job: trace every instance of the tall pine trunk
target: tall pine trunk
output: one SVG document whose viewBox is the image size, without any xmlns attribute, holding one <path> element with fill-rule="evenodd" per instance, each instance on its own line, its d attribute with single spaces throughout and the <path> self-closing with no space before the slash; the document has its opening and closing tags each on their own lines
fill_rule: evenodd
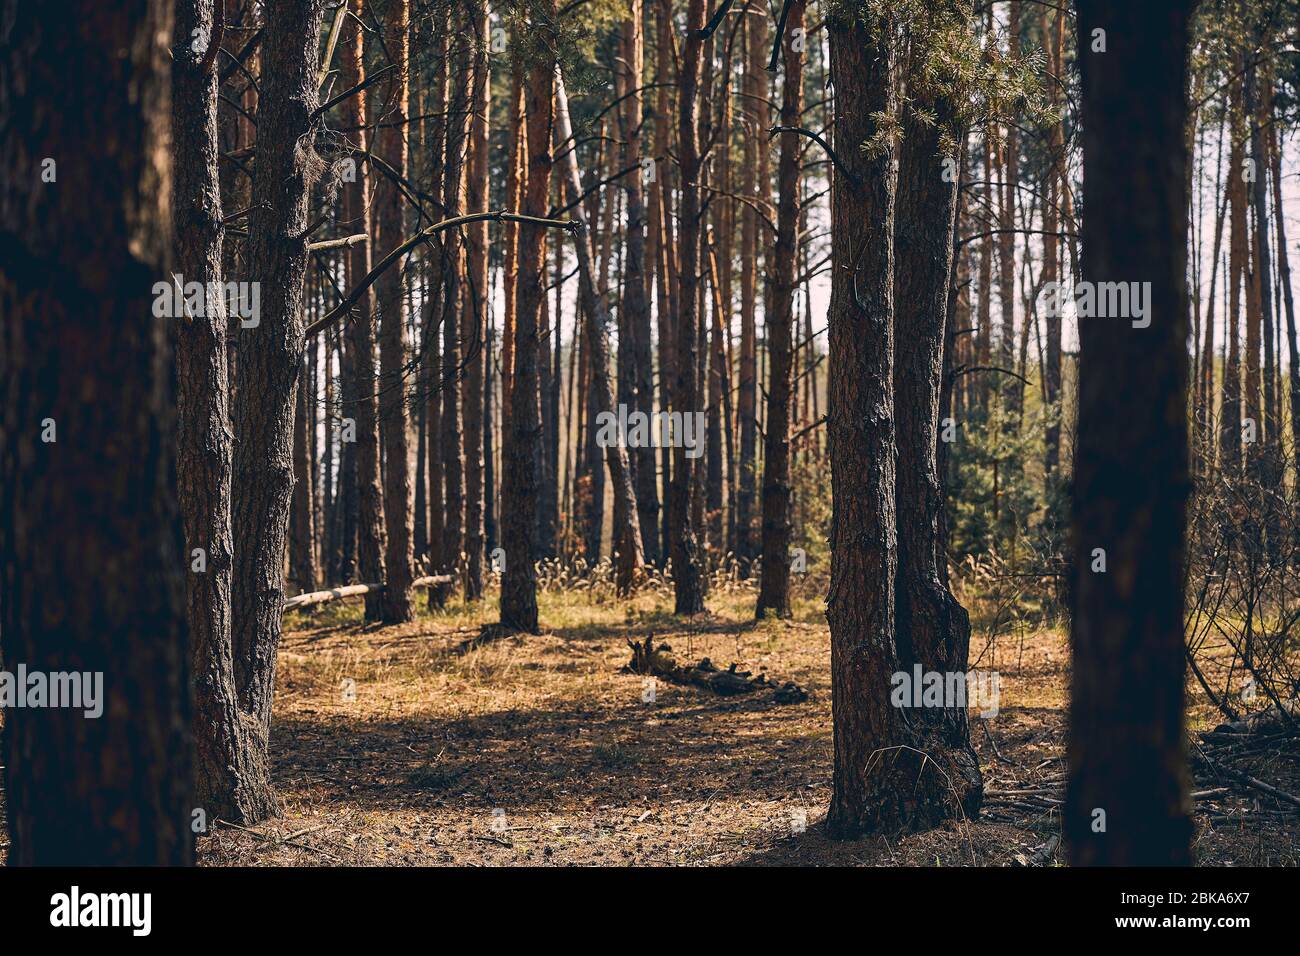
<svg viewBox="0 0 1300 956">
<path fill-rule="evenodd" d="M 118 3 L 27 4 L 5 0 L 0 6 L 5 35 L 0 68 L 6 115 L 0 127 L 0 150 L 8 167 L 0 187 L 0 579 L 0 635 L 5 663 L 35 671 L 73 671 L 100 675 L 102 714 L 92 717 L 73 707 L 14 708 L 5 713 L 5 779 L 10 865 L 184 865 L 192 862 L 188 646 L 183 579 L 189 566 L 174 489 L 173 443 L 176 418 L 168 327 L 185 319 L 156 313 L 150 289 L 172 281 L 170 113 L 167 41 L 173 36 L 171 6 L 158 0 L 124 0 Z"/>
<path fill-rule="evenodd" d="M 234 483 L 232 533 L 236 546 L 232 587 L 232 643 L 241 708 L 255 721 L 257 735 L 255 765 L 262 778 L 251 785 L 261 791 L 258 803 L 270 807 L 272 796 L 268 752 L 274 679 L 284 597 L 284 553 L 293 484 L 292 446 L 295 408 L 304 346 L 303 283 L 307 259 L 308 200 L 322 163 L 311 147 L 316 104 L 321 0 L 273 0 L 267 3 L 262 45 L 263 78 L 258 103 L 258 134 L 246 259 L 253 269 L 250 279 L 260 283 L 260 316 L 257 326 L 241 329 L 234 417 Z"/>
<path fill-rule="evenodd" d="M 1185 865 L 1191 861 L 1184 723 L 1183 597 L 1185 510 L 1189 489 L 1186 402 L 1188 372 L 1186 114 L 1185 85 L 1190 0 L 1140 5 L 1123 0 L 1078 0 L 1078 39 L 1082 77 L 1081 120 L 1084 164 L 1083 279 L 1090 282 L 1150 281 L 1150 327 L 1134 328 L 1124 318 L 1104 317 L 1080 320 L 1079 408 L 1075 457 L 1073 519 L 1075 578 L 1072 636 L 1073 663 L 1068 756 L 1070 775 L 1062 829 L 1074 865 Z M 1094 30 L 1105 30 L 1106 52 L 1093 52 Z"/>
</svg>

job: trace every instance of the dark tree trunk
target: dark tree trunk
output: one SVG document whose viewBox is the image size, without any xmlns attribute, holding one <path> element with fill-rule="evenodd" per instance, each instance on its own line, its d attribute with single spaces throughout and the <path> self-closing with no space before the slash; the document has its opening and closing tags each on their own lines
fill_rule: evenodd
<svg viewBox="0 0 1300 956">
<path fill-rule="evenodd" d="M 239 822 L 265 815 L 244 785 L 260 776 L 245 764 L 258 750 L 249 743 L 253 728 L 236 703 L 230 627 L 232 438 L 228 402 L 227 320 L 224 298 L 214 297 L 206 314 L 173 322 L 178 387 L 177 480 L 186 538 L 186 560 L 192 569 L 196 548 L 205 568 L 186 575 L 187 616 L 190 632 L 190 664 L 194 690 L 195 802 L 210 817 Z M 203 36 L 213 36 L 213 0 L 176 3 L 172 73 L 172 133 L 175 155 L 172 204 L 176 225 L 176 271 L 184 282 L 223 282 L 223 235 L 218 169 L 217 88 L 216 60 L 206 66 L 203 52 L 192 49 L 196 29 Z"/>
<path fill-rule="evenodd" d="M 275 668 L 284 599 L 284 552 L 293 485 L 292 447 L 295 404 L 304 347 L 303 282 L 307 258 L 308 199 L 320 162 L 312 149 L 312 114 L 317 104 L 317 74 L 321 0 L 273 0 L 267 4 L 262 46 L 263 81 L 258 103 L 258 142 L 246 256 L 262 289 L 259 324 L 241 330 L 234 418 L 235 432 L 232 534 L 237 543 L 232 581 L 232 643 L 241 708 L 256 722 L 258 752 L 252 761 L 263 777 L 254 783 L 260 806 L 273 806 L 268 752 Z"/>
<path fill-rule="evenodd" d="M 959 177 L 939 174 L 945 158 L 959 168 L 962 156 L 945 157 L 943 135 L 956 144 L 965 139 L 950 100 L 927 89 L 919 77 L 911 89 L 912 107 L 932 115 L 935 122 L 922 125 L 909 110 L 900 151 L 895 230 L 894 290 L 895 314 L 894 401 L 897 454 L 895 501 L 897 517 L 897 570 L 895 592 L 895 641 L 898 670 L 959 674 L 967 673 L 970 632 L 969 616 L 947 586 L 944 500 L 937 457 L 945 343 Z M 946 809 L 955 815 L 974 816 L 982 800 L 982 782 L 978 759 L 970 743 L 966 701 L 945 701 L 945 706 L 912 708 L 908 713 L 912 746 L 926 753 L 948 779 L 951 800 Z M 959 13 L 959 3 L 934 3 L 945 28 L 958 32 L 974 30 Z"/>
<path fill-rule="evenodd" d="M 832 193 L 832 248 L 835 258 L 829 314 L 829 375 L 828 434 L 832 479 L 831 580 L 827 615 L 831 632 L 834 775 L 827 830 L 834 838 L 853 838 L 867 832 L 923 828 L 954 814 L 948 778 L 918 747 L 906 711 L 891 704 L 891 676 L 900 668 L 894 629 L 897 558 L 895 484 L 893 240 L 898 157 L 887 139 L 869 154 L 860 148 L 877 131 L 872 116 L 897 110 L 897 98 L 891 79 L 896 59 L 875 4 L 854 11 L 842 10 L 828 19 L 835 101 L 835 146 L 842 167 L 834 175 Z"/>
<path fill-rule="evenodd" d="M 756 617 L 761 620 L 770 613 L 783 617 L 790 617 L 790 439 L 794 302 L 800 208 L 801 137 L 791 132 L 782 133 L 778 166 L 777 234 L 771 270 L 772 310 L 766 326 L 770 361 L 762 491 L 762 556 L 760 589 L 756 606 Z M 784 76 L 780 126 L 801 127 L 804 56 L 789 39 L 804 29 L 805 0 L 790 0 L 783 42 Z"/>
<path fill-rule="evenodd" d="M 170 5 L 156 0 L 125 0 L 119 3 L 26 4 L 5 0 L 0 6 L 5 38 L 0 50 L 0 152 L 7 166 L 0 187 L 0 629 L 4 661 L 36 671 L 99 674 L 99 715 L 74 706 L 9 709 L 4 718 L 5 787 L 10 865 L 185 865 L 193 862 L 190 697 L 184 575 L 189 565 L 174 488 L 175 398 L 169 328 L 186 319 L 156 313 L 151 288 L 171 281 L 171 249 L 168 49 L 173 23 Z M 202 613 L 221 613 L 222 598 L 208 590 L 198 602 Z M 214 225 L 200 254 L 208 266 Z M 215 134 L 203 113 L 204 140 Z"/>
<path fill-rule="evenodd" d="M 543 226 L 524 222 L 518 228 L 519 266 L 516 309 L 514 371 L 509 398 L 510 412 L 505 421 L 502 504 L 502 533 L 505 565 L 501 587 L 500 620 L 504 627 L 536 633 L 538 626 L 535 556 L 541 446 L 538 358 L 538 318 L 545 285 Z M 546 216 L 552 165 L 551 137 L 555 64 L 542 59 L 529 66 L 526 87 L 526 122 L 528 170 L 522 213 L 540 218 Z M 529 31 L 540 39 L 553 40 L 555 0 L 538 0 Z"/>
<path fill-rule="evenodd" d="M 1072 630 L 1073 663 L 1068 760 L 1071 773 L 1062 827 L 1074 865 L 1185 865 L 1191 862 L 1184 724 L 1183 548 L 1189 479 L 1185 405 L 1188 373 L 1186 114 L 1185 83 L 1190 1 L 1138 5 L 1127 0 L 1078 0 L 1078 35 L 1082 76 L 1081 123 L 1085 161 L 1082 277 L 1089 282 L 1150 281 L 1150 327 L 1138 329 L 1119 317 L 1084 319 L 1080 323 L 1079 411 L 1074 469 L 1074 557 L 1076 568 Z M 1107 52 L 1090 53 L 1094 29 L 1106 30 Z M 1094 572 L 1097 548 L 1105 550 L 1106 571 Z"/>
<path fill-rule="evenodd" d="M 679 77 L 678 150 L 681 179 L 679 298 L 674 332 L 675 344 L 672 397 L 673 413 L 680 413 L 683 420 L 701 410 L 698 369 L 700 242 L 701 219 L 699 178 L 701 174 L 698 132 L 699 107 L 697 94 L 701 69 L 701 40 L 699 35 L 704 25 L 704 0 L 689 0 L 686 25 L 687 31 Z M 704 583 L 692 505 L 696 468 L 679 436 L 674 449 L 669 504 L 670 543 L 676 614 L 694 614 L 704 611 Z"/>
<path fill-rule="evenodd" d="M 413 620 L 413 489 L 409 460 L 408 414 L 406 404 L 405 297 L 402 290 L 402 272 L 399 264 L 385 271 L 376 282 L 376 300 L 380 316 L 380 374 L 378 396 L 378 412 L 384 452 L 383 486 L 386 533 L 385 586 L 380 602 L 381 619 L 388 624 Z M 394 68 L 381 115 L 384 123 L 378 134 L 378 154 L 397 174 L 405 176 L 407 165 L 406 122 L 408 97 L 409 0 L 391 0 L 383 11 L 383 43 Z M 391 178 L 380 176 L 375 189 L 375 250 L 380 259 L 403 242 L 403 196 Z"/>
</svg>

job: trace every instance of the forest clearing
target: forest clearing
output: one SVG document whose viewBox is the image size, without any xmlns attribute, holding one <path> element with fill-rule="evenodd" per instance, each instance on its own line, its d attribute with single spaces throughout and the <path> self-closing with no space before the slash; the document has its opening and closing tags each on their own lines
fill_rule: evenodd
<svg viewBox="0 0 1300 956">
<path fill-rule="evenodd" d="M 973 735 L 987 787 L 982 816 L 923 833 L 842 843 L 825 839 L 818 824 L 829 796 L 831 761 L 827 631 L 821 602 L 802 587 L 791 619 L 753 623 L 748 589 L 736 588 L 711 599 L 709 612 L 685 626 L 669 613 L 669 596 L 648 590 L 629 606 L 597 591 L 547 594 L 540 609 L 551 625 L 539 636 L 510 635 L 478 644 L 484 615 L 453 609 L 395 627 L 366 626 L 355 604 L 288 623 L 273 735 L 279 755 L 276 785 L 286 803 L 280 818 L 253 833 L 223 826 L 199 844 L 199 865 L 694 865 L 1039 866 L 1059 864 L 1059 808 L 1064 782 L 1065 709 L 1068 701 L 1068 641 L 1059 627 L 1034 627 L 977 642 L 973 665 L 998 670 L 1002 677 L 998 714 Z M 1198 786 L 1195 846 L 1201 865 L 1292 866 L 1300 865 L 1300 818 L 1263 812 L 1248 788 Z M 797 680 L 811 692 L 808 702 L 782 706 L 769 693 L 729 697 L 658 681 L 650 703 L 642 676 L 626 672 L 629 642 L 652 632 L 689 660 L 704 657 Z M 1293 794 L 1300 785 L 1296 763 L 1265 755 L 1258 765 Z M 1212 705 L 1193 697 L 1188 723 L 1193 732 L 1218 724 Z"/>
</svg>

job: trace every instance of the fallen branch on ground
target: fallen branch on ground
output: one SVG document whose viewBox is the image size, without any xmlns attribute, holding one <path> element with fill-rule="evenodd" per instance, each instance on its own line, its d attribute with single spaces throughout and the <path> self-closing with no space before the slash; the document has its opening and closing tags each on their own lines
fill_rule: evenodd
<svg viewBox="0 0 1300 956">
<path fill-rule="evenodd" d="M 632 660 L 624 667 L 625 672 L 663 678 L 669 682 L 700 687 L 722 696 L 732 696 L 767 689 L 773 689 L 775 702 L 785 704 L 802 703 L 808 699 L 807 691 L 792 681 L 778 684 L 763 674 L 753 678 L 750 671 L 739 671 L 735 662 L 726 670 L 720 670 L 706 657 L 693 666 L 679 666 L 671 655 L 671 647 L 665 643 L 655 646 L 651 634 L 641 644 L 631 640 L 627 642 L 633 653 Z"/>
<path fill-rule="evenodd" d="M 382 583 L 341 586 L 337 588 L 300 594 L 284 601 L 283 612 L 298 608 L 315 605 L 342 598 L 363 595 L 383 590 L 386 585 Z M 449 574 L 418 577 L 412 583 L 412 587 L 429 587 L 453 583 Z"/>
</svg>

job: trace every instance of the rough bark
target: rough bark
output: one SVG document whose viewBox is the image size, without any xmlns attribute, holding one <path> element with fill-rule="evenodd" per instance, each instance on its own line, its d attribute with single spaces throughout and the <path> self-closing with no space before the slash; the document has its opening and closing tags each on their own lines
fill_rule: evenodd
<svg viewBox="0 0 1300 956">
<path fill-rule="evenodd" d="M 251 727 L 236 704 L 230 627 L 232 434 L 230 422 L 226 311 L 224 297 L 217 296 L 202 316 L 187 316 L 172 323 L 175 339 L 177 379 L 177 484 L 185 531 L 187 563 L 186 596 L 194 702 L 193 714 L 195 806 L 204 808 L 209 817 L 241 822 L 260 813 L 243 783 L 258 776 L 245 764 L 257 750 L 248 743 Z M 183 282 L 222 283 L 224 240 L 218 169 L 217 80 L 215 65 L 205 66 L 205 49 L 194 50 L 195 29 L 204 37 L 213 37 L 213 0 L 176 3 L 172 67 L 173 209 L 176 225 L 176 272 Z M 203 571 L 192 571 L 194 550 L 201 551 Z"/>
<path fill-rule="evenodd" d="M 5 663 L 38 671 L 100 674 L 102 714 L 90 718 L 77 706 L 12 708 L 4 716 L 6 814 L 10 865 L 185 865 L 193 862 L 189 669 L 184 577 L 188 563 L 174 488 L 175 399 L 169 327 L 181 319 L 154 313 L 152 286 L 172 280 L 169 42 L 173 34 L 171 5 L 157 0 L 28 4 L 6 0 L 0 6 L 4 37 L 0 50 L 0 151 L 7 167 L 0 183 L 0 645 Z M 54 181 L 45 181 L 46 159 L 55 160 Z"/>
<path fill-rule="evenodd" d="M 894 399 L 897 457 L 895 500 L 897 520 L 897 566 L 895 590 L 895 640 L 898 670 L 959 674 L 967 673 L 970 632 L 969 616 L 947 586 L 947 557 L 943 517 L 944 499 L 937 456 L 945 342 L 959 178 L 940 175 L 945 158 L 959 165 L 961 156 L 945 156 L 943 134 L 954 144 L 965 139 L 950 99 L 916 79 L 911 90 L 912 108 L 932 114 L 934 123 L 923 125 L 909 109 L 900 150 L 895 232 L 894 289 L 895 314 Z M 981 803 L 982 783 L 978 758 L 971 746 L 966 700 L 907 710 L 911 743 L 938 765 L 949 784 L 951 813 L 973 815 Z M 934 5 L 953 16 L 952 28 L 962 29 L 961 8 L 944 0 Z"/>
<path fill-rule="evenodd" d="M 235 437 L 232 534 L 236 547 L 232 583 L 232 643 L 240 706 L 256 722 L 256 767 L 262 776 L 255 784 L 262 807 L 273 805 L 268 752 L 276 657 L 281 630 L 285 544 L 293 484 L 292 448 L 295 406 L 304 346 L 303 282 L 307 258 L 308 199 L 322 163 L 312 148 L 312 116 L 317 104 L 317 72 L 322 0 L 274 0 L 268 3 L 261 47 L 263 71 L 258 107 L 258 141 L 246 253 L 252 280 L 261 283 L 261 312 L 257 326 L 241 329 L 234 412 Z"/>
<path fill-rule="evenodd" d="M 832 481 L 831 578 L 827 615 L 831 633 L 834 768 L 827 831 L 834 838 L 853 838 L 867 832 L 922 828 L 953 814 L 949 782 L 909 730 L 905 709 L 890 705 L 891 675 L 899 668 L 894 629 L 897 558 L 895 484 L 893 240 L 897 175 L 897 150 L 887 138 L 869 152 L 862 148 L 877 130 L 871 116 L 898 108 L 891 78 L 896 58 L 877 4 L 856 4 L 838 8 L 827 21 L 835 96 L 835 146 L 839 159 L 832 185 L 832 248 L 835 258 L 829 314 L 829 375 L 828 436 Z"/>
</svg>

